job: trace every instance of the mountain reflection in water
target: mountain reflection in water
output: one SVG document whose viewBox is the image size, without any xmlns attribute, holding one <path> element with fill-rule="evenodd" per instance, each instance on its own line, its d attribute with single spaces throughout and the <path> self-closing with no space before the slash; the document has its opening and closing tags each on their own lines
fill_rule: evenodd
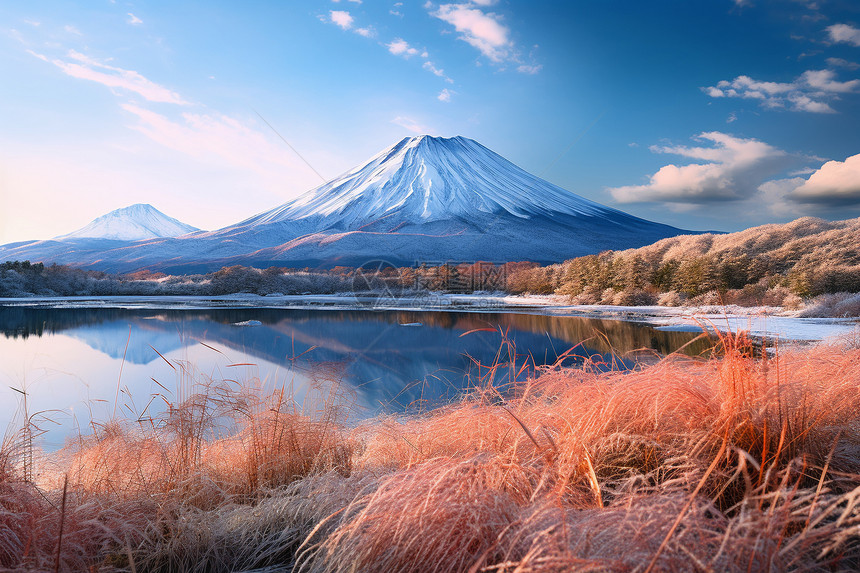
<svg viewBox="0 0 860 573">
<path fill-rule="evenodd" d="M 338 379 L 352 395 L 362 417 L 382 411 L 400 411 L 419 400 L 426 406 L 449 400 L 487 371 L 476 366 L 508 361 L 508 347 L 502 344 L 502 331 L 514 343 L 519 360 L 533 361 L 535 366 L 555 363 L 559 356 L 576 346 L 563 363 L 574 366 L 588 357 L 599 362 L 616 360 L 618 367 L 629 367 L 633 361 L 622 357 L 633 350 L 648 349 L 664 355 L 683 347 L 686 354 L 701 354 L 711 345 L 707 338 L 695 341 L 696 333 L 658 331 L 644 325 L 619 321 L 510 313 L 411 311 L 234 309 L 179 310 L 127 309 L 62 309 L 0 307 L 0 359 L 14 363 L 14 358 L 38 339 L 49 354 L 56 343 L 57 355 L 74 363 L 81 351 L 61 351 L 61 344 L 80 349 L 80 342 L 96 351 L 82 364 L 67 363 L 52 367 L 72 374 L 73 381 L 51 378 L 51 391 L 42 386 L 29 391 L 43 400 L 55 393 L 55 385 L 87 381 L 87 397 L 93 397 L 96 356 L 103 357 L 100 373 L 116 369 L 103 386 L 116 388 L 119 371 L 123 366 L 122 381 L 133 392 L 148 393 L 151 378 L 165 377 L 162 357 L 175 362 L 191 356 L 195 370 L 212 377 L 237 375 L 229 361 L 259 364 L 257 376 L 271 385 L 283 383 L 310 384 L 321 379 Z M 7 387 L 17 385 L 22 374 L 0 361 L 0 381 Z M 12 414 L 0 409 L 0 421 Z M 70 404 L 52 404 L 53 408 L 66 409 Z M 205 345 L 209 353 L 190 350 Z M 6 344 L 10 359 L 3 351 Z"/>
</svg>

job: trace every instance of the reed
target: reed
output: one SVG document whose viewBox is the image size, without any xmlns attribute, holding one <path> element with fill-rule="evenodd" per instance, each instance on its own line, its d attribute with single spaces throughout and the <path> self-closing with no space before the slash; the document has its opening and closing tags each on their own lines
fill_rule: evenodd
<svg viewBox="0 0 860 573">
<path fill-rule="evenodd" d="M 377 418 L 350 428 L 342 413 L 350 401 L 334 380 L 321 381 L 310 401 L 297 405 L 288 386 L 265 392 L 259 383 L 194 382 L 160 417 L 145 421 L 114 419 L 50 457 L 35 456 L 38 479 L 26 477 L 20 450 L 11 436 L 0 449 L 0 567 L 16 570 L 191 571 L 240 570 L 355 571 L 710 571 L 855 570 L 860 567 L 860 354 L 856 345 L 826 345 L 761 353 L 742 335 L 722 335 L 719 348 L 707 360 L 674 356 L 624 372 L 599 364 L 578 368 L 546 367 L 524 378 L 515 361 L 501 362 L 458 402 L 418 415 Z M 504 392 L 491 383 L 502 370 L 515 382 Z"/>
</svg>

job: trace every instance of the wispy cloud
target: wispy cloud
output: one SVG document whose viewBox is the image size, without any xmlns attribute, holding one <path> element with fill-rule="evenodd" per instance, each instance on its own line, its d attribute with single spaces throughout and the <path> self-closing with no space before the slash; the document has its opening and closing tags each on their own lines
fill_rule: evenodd
<svg viewBox="0 0 860 573">
<path fill-rule="evenodd" d="M 417 56 L 426 60 L 422 66 L 426 70 L 450 83 L 454 82 L 445 74 L 443 69 L 439 68 L 432 62 L 427 60 L 430 56 L 427 50 L 417 48 L 401 37 L 397 37 L 387 43 L 380 42 L 391 54 L 408 59 Z M 347 11 L 331 10 L 328 18 L 322 15 L 318 17 L 323 22 L 335 24 L 344 30 L 348 30 L 367 38 L 377 38 L 377 31 L 373 26 L 355 27 L 355 18 Z M 395 5 L 402 6 L 402 2 Z"/>
<path fill-rule="evenodd" d="M 444 87 L 437 97 L 438 100 L 446 103 L 451 101 L 451 97 L 457 92 L 455 92 Z"/>
<path fill-rule="evenodd" d="M 309 181 L 313 181 L 307 167 L 301 164 L 280 145 L 249 124 L 224 115 L 185 112 L 181 114 L 179 121 L 132 103 L 124 103 L 121 108 L 136 118 L 137 122 L 129 127 L 165 147 L 209 163 L 222 164 L 263 174 L 276 170 L 283 172 L 283 168 L 295 169 L 298 173 L 308 172 Z"/>
<path fill-rule="evenodd" d="M 525 64 L 517 66 L 517 71 L 528 74 L 533 75 L 538 73 L 543 67 L 542 65 L 530 65 Z"/>
<path fill-rule="evenodd" d="M 435 130 L 434 130 L 412 118 L 403 116 L 396 116 L 391 122 L 406 129 L 411 132 L 417 134 L 435 134 Z"/>
<path fill-rule="evenodd" d="M 860 64 L 841 58 L 837 58 L 831 57 L 826 60 L 827 64 L 832 67 L 839 67 L 847 69 L 854 70 L 860 68 Z"/>
<path fill-rule="evenodd" d="M 846 24 L 835 24 L 826 28 L 831 41 L 838 43 L 847 43 L 855 46 L 860 47 L 860 29 L 854 27 Z"/>
<path fill-rule="evenodd" d="M 348 11 L 332 10 L 330 12 L 330 16 L 331 22 L 337 25 L 345 30 L 349 30 L 352 26 L 354 19 Z"/>
<path fill-rule="evenodd" d="M 787 153 L 763 142 L 753 139 L 742 139 L 718 131 L 699 134 L 695 139 L 712 143 L 710 147 L 664 146 L 651 146 L 651 152 L 674 155 L 705 162 L 679 166 L 674 164 L 665 165 L 650 177 L 650 182 L 644 185 L 626 186 L 609 189 L 613 197 L 621 203 L 658 202 L 681 204 L 699 204 L 743 200 L 753 195 L 761 184 L 769 177 L 783 169 L 793 160 Z"/>
<path fill-rule="evenodd" d="M 722 80 L 714 86 L 701 88 L 708 96 L 715 98 L 741 98 L 758 100 L 763 107 L 771 109 L 788 109 L 795 111 L 818 113 L 835 113 L 829 102 L 838 98 L 839 95 L 857 92 L 860 87 L 860 80 L 836 81 L 836 74 L 832 69 L 806 71 L 791 83 L 760 81 L 744 75 L 736 77 L 733 81 Z"/>
<path fill-rule="evenodd" d="M 128 18 L 127 22 L 132 25 L 139 25 L 143 23 L 143 21 L 132 13 L 131 12 L 127 13 L 127 14 L 129 18 Z"/>
<path fill-rule="evenodd" d="M 72 25 L 65 25 L 64 27 L 64 31 L 70 34 L 81 36 L 83 35 L 81 31 L 74 26 Z"/>
<path fill-rule="evenodd" d="M 138 72 L 121 68 L 103 63 L 71 49 L 67 54 L 65 59 L 50 59 L 43 55 L 30 51 L 31 54 L 58 67 L 62 71 L 69 76 L 95 82 L 110 88 L 132 92 L 152 102 L 168 103 L 182 105 L 189 104 L 178 93 L 151 81 Z"/>
<path fill-rule="evenodd" d="M 444 79 L 449 83 L 453 83 L 453 80 L 446 75 L 443 69 L 437 68 L 433 62 L 429 61 L 425 61 L 422 66 L 425 69 L 429 71 L 435 75 Z"/>
</svg>

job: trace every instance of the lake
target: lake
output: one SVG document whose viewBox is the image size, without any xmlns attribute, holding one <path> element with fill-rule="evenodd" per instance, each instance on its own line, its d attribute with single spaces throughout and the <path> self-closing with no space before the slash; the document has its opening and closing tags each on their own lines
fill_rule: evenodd
<svg viewBox="0 0 860 573">
<path fill-rule="evenodd" d="M 482 312 L 245 308 L 173 309 L 139 308 L 63 308 L 0 306 L 0 422 L 12 430 L 22 427 L 25 392 L 27 411 L 41 430 L 40 443 L 47 449 L 56 449 L 78 429 L 88 434 L 91 419 L 104 421 L 117 414 L 133 420 L 154 416 L 188 393 L 193 384 L 251 385 L 266 388 L 285 387 L 300 408 L 336 386 L 350 405 L 350 416 L 355 420 L 381 413 L 401 413 L 446 403 L 487 375 L 487 367 L 515 355 L 516 361 L 538 366 L 555 363 L 559 356 L 575 348 L 564 360 L 565 365 L 581 364 L 587 357 L 596 363 L 616 361 L 616 367 L 630 367 L 634 360 L 624 354 L 646 348 L 663 355 L 675 351 L 697 337 L 696 333 L 659 331 L 644 325 L 629 322 L 511 312 Z M 701 339 L 683 349 L 692 355 L 705 351 L 710 342 Z M 504 337 L 516 348 L 503 344 Z"/>
</svg>

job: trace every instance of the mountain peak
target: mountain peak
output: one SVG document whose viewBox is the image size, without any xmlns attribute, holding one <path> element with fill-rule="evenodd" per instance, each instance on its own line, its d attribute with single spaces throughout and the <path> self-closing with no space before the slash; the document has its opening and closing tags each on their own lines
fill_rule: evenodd
<svg viewBox="0 0 860 573">
<path fill-rule="evenodd" d="M 279 207 L 246 220 L 241 224 L 250 225 L 326 218 L 332 229 L 355 230 L 382 218 L 400 224 L 419 224 L 462 218 L 470 220 L 483 216 L 508 215 L 523 219 L 538 217 L 597 215 L 613 210 L 578 196 L 529 173 L 475 141 L 461 136 L 448 138 L 421 135 L 402 139 L 396 144 L 382 151 L 363 164 Z"/>
<path fill-rule="evenodd" d="M 71 233 L 57 237 L 55 239 L 72 239 L 93 238 L 132 241 L 159 238 L 175 237 L 198 231 L 197 228 L 170 217 L 161 212 L 150 204 L 139 203 L 114 210 L 95 219 L 86 226 Z"/>
</svg>

